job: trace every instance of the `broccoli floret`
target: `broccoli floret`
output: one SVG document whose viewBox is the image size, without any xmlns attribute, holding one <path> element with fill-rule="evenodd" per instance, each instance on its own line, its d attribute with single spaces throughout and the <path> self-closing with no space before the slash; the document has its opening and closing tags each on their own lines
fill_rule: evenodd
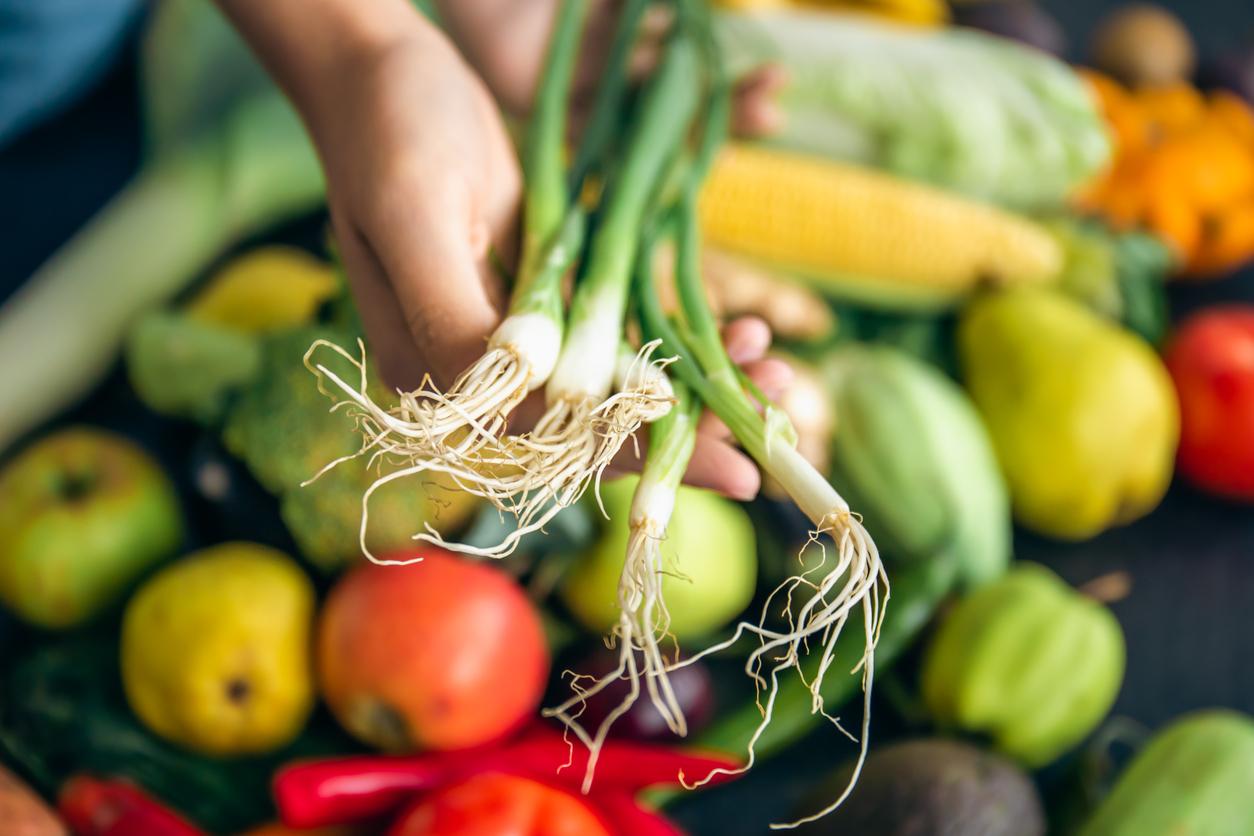
<svg viewBox="0 0 1254 836">
<path fill-rule="evenodd" d="M 380 472 L 368 468 L 364 458 L 343 462 L 306 487 L 300 486 L 328 463 L 358 450 L 362 441 L 352 419 L 342 410 L 331 412 L 332 401 L 319 391 L 315 380 L 303 364 L 303 356 L 316 339 L 325 339 L 348 348 L 354 344 L 353 335 L 326 326 L 300 328 L 271 336 L 265 340 L 260 374 L 241 392 L 228 413 L 223 432 L 226 448 L 243 460 L 261 483 L 281 498 L 282 516 L 303 554 L 321 568 L 332 569 L 360 554 L 361 497 Z M 464 523 L 474 505 L 471 497 L 422 475 L 395 481 L 375 493 L 371 499 L 367 543 L 374 554 L 412 545 L 411 537 L 427 522 L 447 533 Z M 345 380 L 356 381 L 358 373 L 350 362 L 330 351 L 322 351 L 317 359 Z"/>
<path fill-rule="evenodd" d="M 342 412 L 330 412 L 332 402 L 318 390 L 315 380 L 303 364 L 303 356 L 316 339 L 326 339 L 340 344 L 352 345 L 352 338 L 327 327 L 309 326 L 276 333 L 264 339 L 259 375 L 243 389 L 228 413 L 223 430 L 224 443 L 229 450 L 245 462 L 258 480 L 270 491 L 277 494 L 296 488 L 332 460 L 353 453 L 361 445 L 352 420 Z M 319 359 L 350 380 L 354 379 L 349 362 L 329 352 Z"/>
<path fill-rule="evenodd" d="M 359 536 L 363 495 L 373 478 L 359 461 L 344 463 L 308 486 L 288 491 L 283 495 L 281 509 L 283 519 L 306 558 L 319 567 L 330 570 L 342 565 L 346 558 L 360 554 Z M 424 530 L 424 521 L 444 533 L 451 533 L 465 522 L 474 506 L 472 496 L 425 476 L 414 476 L 388 483 L 371 495 L 366 543 L 372 554 L 378 555 L 412 546 L 412 535 Z"/>
<path fill-rule="evenodd" d="M 224 327 L 200 321 L 179 313 L 153 312 L 142 318 L 129 335 L 126 350 L 127 369 L 134 389 L 145 404 L 159 413 L 210 424 L 221 417 L 231 392 L 250 381 L 259 373 L 262 351 L 257 338 Z"/>
</svg>

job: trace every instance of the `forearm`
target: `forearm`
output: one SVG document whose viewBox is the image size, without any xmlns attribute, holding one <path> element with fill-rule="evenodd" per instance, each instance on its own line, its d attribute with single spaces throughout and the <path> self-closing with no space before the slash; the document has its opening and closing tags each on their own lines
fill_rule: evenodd
<svg viewBox="0 0 1254 836">
<path fill-rule="evenodd" d="M 347 74 L 368 66 L 377 57 L 399 43 L 427 39 L 433 52 L 453 49 L 445 37 L 406 0 L 215 0 L 307 121 L 318 122 L 327 100 L 332 98 Z"/>
</svg>

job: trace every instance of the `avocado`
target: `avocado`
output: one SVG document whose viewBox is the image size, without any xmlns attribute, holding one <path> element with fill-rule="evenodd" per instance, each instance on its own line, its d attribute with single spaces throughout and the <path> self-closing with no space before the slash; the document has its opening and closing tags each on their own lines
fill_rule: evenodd
<svg viewBox="0 0 1254 836">
<path fill-rule="evenodd" d="M 1031 781 L 1012 761 L 961 742 L 939 739 L 922 739 L 892 744 L 870 754 L 852 793 L 836 810 L 794 831 L 807 836 L 842 836 L 846 834 L 874 834 L 878 836 L 1043 836 L 1047 828 L 1041 802 Z M 821 810 L 842 794 L 854 770 L 851 762 L 820 783 L 799 810 L 802 817 Z"/>
</svg>

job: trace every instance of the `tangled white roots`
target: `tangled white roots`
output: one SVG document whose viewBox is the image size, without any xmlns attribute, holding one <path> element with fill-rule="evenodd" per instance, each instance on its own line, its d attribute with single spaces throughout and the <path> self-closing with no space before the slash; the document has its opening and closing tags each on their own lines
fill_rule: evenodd
<svg viewBox="0 0 1254 836">
<path fill-rule="evenodd" d="M 875 545 L 856 516 L 845 510 L 830 513 L 813 531 L 808 545 L 817 543 L 822 550 L 820 562 L 785 581 L 766 599 L 758 625 L 743 621 L 729 639 L 671 666 L 672 670 L 733 646 L 745 633 L 759 637 L 759 646 L 749 655 L 745 668 L 758 690 L 762 720 L 749 740 L 747 763 L 735 770 L 717 770 L 686 787 L 700 787 L 718 774 L 733 775 L 747 771 L 754 766 L 756 743 L 772 720 L 780 675 L 794 668 L 811 693 L 811 711 L 824 716 L 861 747 L 855 767 L 845 791 L 824 810 L 792 823 L 771 825 L 773 829 L 789 829 L 822 817 L 843 803 L 857 781 L 867 754 L 870 718 L 870 701 L 874 671 L 874 654 L 889 593 L 888 580 Z M 821 685 L 833 661 L 838 636 L 857 607 L 861 609 L 865 642 L 862 656 L 849 673 L 862 675 L 863 715 L 860 740 L 845 730 L 838 719 L 825 711 Z M 829 534 L 835 545 L 838 560 L 817 582 L 811 578 L 827 564 L 827 551 L 820 538 Z M 787 630 L 769 628 L 770 611 L 782 595 Z M 803 663 L 813 641 L 821 645 L 822 653 L 812 675 L 808 676 Z M 795 610 L 794 595 L 803 590 L 810 596 Z M 764 704 L 761 697 L 763 691 L 768 692 Z"/>
<path fill-rule="evenodd" d="M 610 634 L 609 647 L 617 645 L 619 653 L 617 668 L 600 678 L 571 673 L 572 696 L 560 705 L 543 711 L 544 716 L 559 719 L 590 751 L 583 782 L 583 792 L 590 791 L 599 754 L 613 724 L 632 707 L 640 696 L 642 679 L 650 700 L 673 733 L 685 737 L 688 724 L 669 681 L 668 664 L 659 642 L 669 636 L 670 616 L 663 597 L 662 582 L 665 571 L 659 543 L 665 527 L 647 524 L 632 528 L 618 590 L 619 620 Z M 578 721 L 587 700 L 624 678 L 629 682 L 629 692 L 605 717 L 595 731 L 589 731 Z"/>
<path fill-rule="evenodd" d="M 306 351 L 305 364 L 318 380 L 319 389 L 334 401 L 331 411 L 346 410 L 364 441 L 357 451 L 326 464 L 309 482 L 343 462 L 367 455 L 369 468 L 387 464 L 390 471 L 373 482 L 363 495 L 360 543 L 364 554 L 376 563 L 397 563 L 377 559 L 366 545 L 370 497 L 384 484 L 423 473 L 443 473 L 461 490 L 491 502 L 499 511 L 515 516 L 515 528 L 500 544 L 481 549 L 447 541 L 429 524 L 414 538 L 454 550 L 487 557 L 503 557 L 513 552 L 524 535 L 541 529 L 561 510 L 577 501 L 592 483 L 598 487 L 602 473 L 640 426 L 666 414 L 674 400 L 662 370 L 671 360 L 653 358 L 658 342 L 642 347 L 623 376 L 621 388 L 604 401 L 564 399 L 552 406 L 531 432 L 516 436 L 503 435 L 511 412 L 527 396 L 529 373 L 517 355 L 508 348 L 492 348 L 461 376 L 447 394 L 440 393 L 428 378 L 418 390 L 399 394 L 398 405 L 384 409 L 370 396 L 364 345 L 359 342 L 360 359 L 327 340 L 318 340 Z M 328 348 L 352 365 L 359 377 L 355 386 L 313 358 L 319 348 Z"/>
<path fill-rule="evenodd" d="M 455 481 L 473 494 L 487 499 L 502 512 L 514 515 L 515 529 L 499 544 L 484 549 L 448 542 L 430 526 L 416 538 L 459 552 L 488 557 L 502 557 L 512 553 L 524 536 L 541 529 L 562 510 L 578 501 L 591 486 L 599 499 L 600 479 L 624 445 L 644 425 L 666 415 L 675 400 L 663 370 L 673 359 L 652 357 L 661 342 L 654 341 L 642 347 L 620 374 L 619 389 L 602 402 L 590 397 L 560 399 L 550 407 L 531 432 L 502 439 L 496 444 L 483 447 L 466 469 L 454 475 Z"/>
<path fill-rule="evenodd" d="M 306 367 L 316 376 L 320 390 L 341 405 L 352 410 L 367 441 L 362 450 L 378 450 L 402 460 L 444 459 L 473 457 L 477 450 L 498 440 L 505 429 L 509 414 L 528 395 L 531 370 L 515 350 L 506 346 L 491 348 L 459 376 L 447 393 L 440 392 L 428 375 L 416 390 L 398 393 L 398 405 L 385 410 L 369 394 L 364 344 L 359 340 L 359 358 L 337 345 L 321 338 L 313 343 L 303 359 Z M 315 362 L 314 355 L 321 347 L 332 351 L 357 369 L 359 380 L 354 386 L 321 363 Z"/>
</svg>

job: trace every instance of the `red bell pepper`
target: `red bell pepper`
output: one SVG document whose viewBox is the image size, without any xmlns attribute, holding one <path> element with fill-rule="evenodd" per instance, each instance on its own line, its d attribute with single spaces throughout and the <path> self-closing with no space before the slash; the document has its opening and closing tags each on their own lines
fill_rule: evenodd
<svg viewBox="0 0 1254 836">
<path fill-rule="evenodd" d="M 302 828 L 348 823 L 377 817 L 393 811 L 418 792 L 438 788 L 450 779 L 450 768 L 438 756 L 400 757 L 359 756 L 300 762 L 284 767 L 275 775 L 272 788 L 276 805 L 283 823 L 291 827 Z"/>
<path fill-rule="evenodd" d="M 501 773 L 483 773 L 442 788 L 421 798 L 403 812 L 387 832 L 387 836 L 495 836 L 507 833 L 513 836 L 614 836 L 618 834 L 636 836 L 640 831 L 620 829 L 583 797 L 562 788 L 529 778 Z"/>
<path fill-rule="evenodd" d="M 130 782 L 116 779 L 98 779 L 84 774 L 72 778 L 62 787 L 58 800 L 58 812 L 76 836 L 206 836 L 202 831 Z"/>
<path fill-rule="evenodd" d="M 646 807 L 636 800 L 633 795 L 623 792 L 612 791 L 603 793 L 597 793 L 592 796 L 591 803 L 602 815 L 604 819 L 613 823 L 615 832 L 628 836 L 684 836 L 683 831 L 659 813 Z"/>
<path fill-rule="evenodd" d="M 531 778 L 578 792 L 582 786 L 588 754 L 583 745 L 569 743 L 558 733 L 544 726 L 536 726 L 515 740 L 493 749 L 399 757 L 362 756 L 312 761 L 289 765 L 278 772 L 272 784 L 277 807 L 284 822 L 293 827 L 310 827 L 358 821 L 391 813 L 418 792 L 435 790 L 480 774 L 499 773 Z M 724 756 L 691 753 L 664 746 L 610 740 L 602 747 L 595 774 L 594 791 L 616 792 L 628 796 L 648 787 L 677 784 L 681 772 L 689 779 L 703 778 L 717 768 L 735 768 L 739 763 Z M 728 779 L 720 775 L 712 783 Z"/>
</svg>

